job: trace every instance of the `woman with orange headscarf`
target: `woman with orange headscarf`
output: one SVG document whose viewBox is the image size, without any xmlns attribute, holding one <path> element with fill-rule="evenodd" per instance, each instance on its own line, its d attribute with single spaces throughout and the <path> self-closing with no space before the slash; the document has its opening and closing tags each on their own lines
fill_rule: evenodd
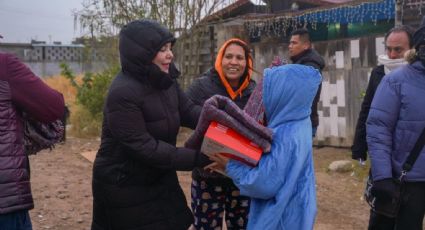
<svg viewBox="0 0 425 230">
<path fill-rule="evenodd" d="M 228 229 L 246 229 L 247 219 L 250 201 L 248 197 L 240 196 L 238 188 L 234 185 L 231 179 L 223 176 L 214 172 L 212 173 L 201 168 L 195 168 L 192 173 L 191 205 L 195 218 L 194 224 L 196 229 L 213 229 L 220 228 L 224 217 Z M 230 97 L 242 110 L 247 102 L 256 84 L 251 78 L 253 67 L 253 62 L 250 50 L 245 42 L 239 39 L 233 38 L 224 43 L 219 51 L 215 62 L 215 66 L 195 80 L 189 88 L 187 94 L 190 99 L 197 104 L 203 105 L 205 101 L 214 95 L 220 95 Z"/>
</svg>

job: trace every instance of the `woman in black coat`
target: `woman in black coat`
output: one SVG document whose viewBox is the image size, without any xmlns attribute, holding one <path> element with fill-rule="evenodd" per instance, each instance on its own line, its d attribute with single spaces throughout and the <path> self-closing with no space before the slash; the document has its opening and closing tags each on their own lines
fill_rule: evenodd
<svg viewBox="0 0 425 230">
<path fill-rule="evenodd" d="M 130 230 L 154 229 L 158 230 L 179 229 L 187 230 L 193 221 L 192 215 L 178 181 L 176 170 L 190 171 L 195 167 L 202 167 L 209 163 L 205 156 L 194 150 L 176 147 L 176 138 L 180 125 L 195 128 L 201 108 L 187 99 L 175 80 L 179 73 L 172 62 L 173 56 L 171 49 L 175 39 L 167 29 L 154 21 L 148 20 L 136 20 L 123 27 L 120 33 L 119 49 L 122 69 L 111 84 L 105 103 L 101 145 L 96 157 L 93 170 L 93 219 L 92 230 L 109 229 Z"/>
</svg>

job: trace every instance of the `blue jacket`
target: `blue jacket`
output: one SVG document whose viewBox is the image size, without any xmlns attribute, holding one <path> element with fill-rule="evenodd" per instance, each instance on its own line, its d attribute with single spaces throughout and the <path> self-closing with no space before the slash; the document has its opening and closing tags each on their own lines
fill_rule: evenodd
<svg viewBox="0 0 425 230">
<path fill-rule="evenodd" d="M 393 71 L 384 77 L 378 88 L 372 103 L 367 122 L 367 139 L 369 152 L 371 160 L 372 174 L 374 180 L 379 180 L 399 176 L 404 162 L 412 149 L 425 126 L 425 68 L 418 60 L 412 64 L 401 67 Z M 425 181 L 425 150 L 422 150 L 414 166 L 405 178 L 408 181 Z"/>
<path fill-rule="evenodd" d="M 312 154 L 312 140 L 311 136 L 312 128 L 309 116 L 311 112 L 311 105 L 321 80 L 321 76 L 318 70 L 308 66 L 293 64 L 267 69 L 264 74 L 263 99 L 268 125 L 273 131 L 273 139 L 271 152 L 263 155 L 258 165 L 253 168 L 232 160 L 227 165 L 226 172 L 240 189 L 241 194 L 251 197 L 251 206 L 249 214 L 248 229 L 283 229 L 294 230 L 299 229 L 304 230 L 313 228 L 316 211 L 316 202 L 315 181 Z"/>
</svg>

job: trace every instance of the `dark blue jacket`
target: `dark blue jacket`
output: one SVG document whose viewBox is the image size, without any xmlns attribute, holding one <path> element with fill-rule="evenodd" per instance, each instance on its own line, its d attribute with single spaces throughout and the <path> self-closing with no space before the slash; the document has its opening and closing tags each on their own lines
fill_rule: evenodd
<svg viewBox="0 0 425 230">
<path fill-rule="evenodd" d="M 367 139 L 369 152 L 371 160 L 373 180 L 379 180 L 400 175 L 402 166 L 425 126 L 425 68 L 418 60 L 412 64 L 404 66 L 395 70 L 384 77 L 379 86 L 373 100 L 367 121 Z M 407 174 L 406 181 L 425 181 L 425 150 L 422 150 L 412 170 Z"/>
</svg>

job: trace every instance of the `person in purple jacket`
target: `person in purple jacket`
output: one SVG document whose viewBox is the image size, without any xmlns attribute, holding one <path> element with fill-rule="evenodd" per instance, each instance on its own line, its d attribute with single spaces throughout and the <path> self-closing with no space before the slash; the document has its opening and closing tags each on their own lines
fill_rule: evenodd
<svg viewBox="0 0 425 230">
<path fill-rule="evenodd" d="M 31 191 L 30 178 L 30 169 L 28 156 L 24 153 L 24 125 L 22 116 L 23 112 L 35 119 L 41 122 L 52 122 L 62 117 L 64 110 L 64 100 L 62 94 L 54 90 L 47 85 L 19 60 L 13 55 L 4 53 L 0 53 L 0 229 L 15 230 L 31 230 L 32 226 L 29 215 L 29 210 L 33 208 L 34 204 Z"/>
</svg>

